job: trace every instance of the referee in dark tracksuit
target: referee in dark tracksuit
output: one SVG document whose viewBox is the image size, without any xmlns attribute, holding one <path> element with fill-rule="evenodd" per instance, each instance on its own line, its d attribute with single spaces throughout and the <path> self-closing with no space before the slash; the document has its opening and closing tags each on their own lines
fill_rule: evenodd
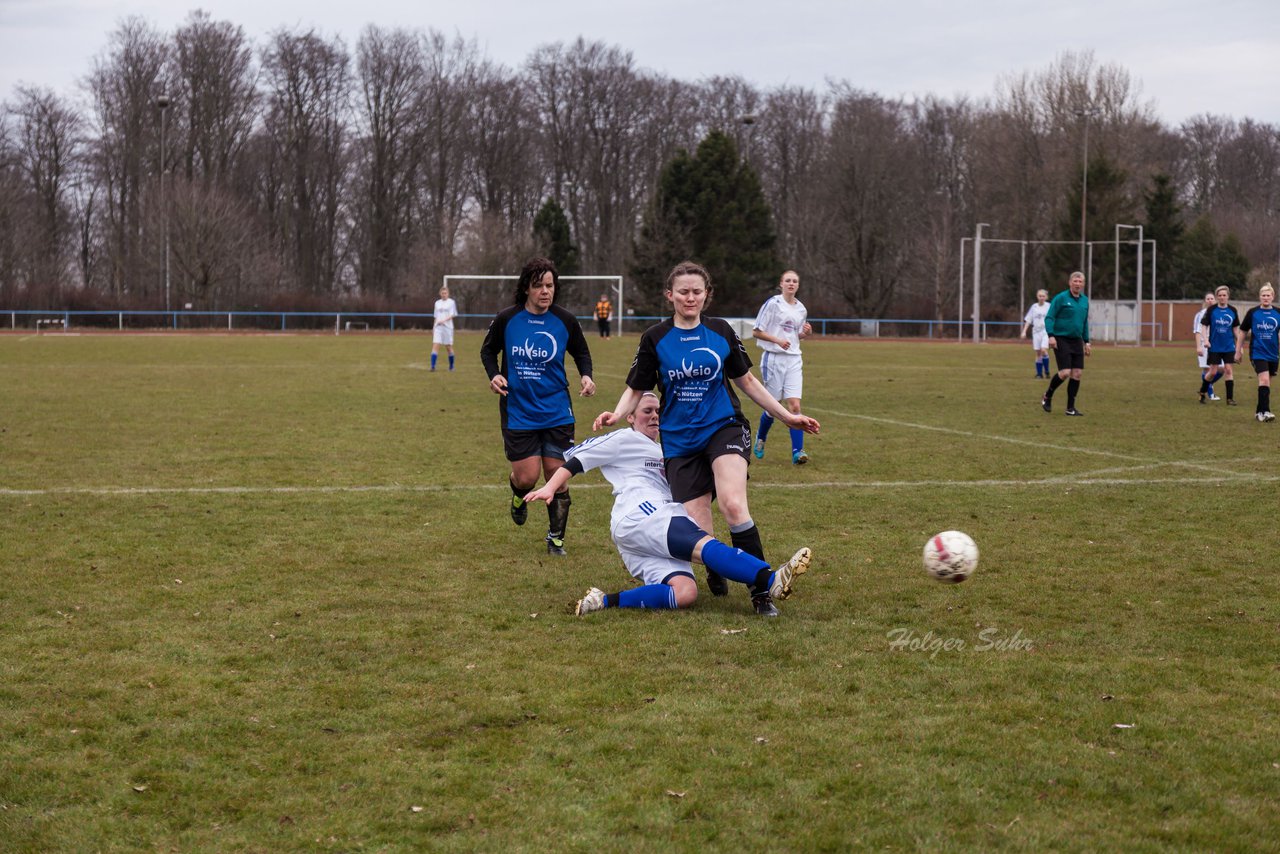
<svg viewBox="0 0 1280 854">
<path fill-rule="evenodd" d="M 1083 416 L 1082 412 L 1076 409 L 1076 401 L 1085 359 L 1091 352 L 1088 324 L 1088 298 L 1083 292 L 1085 281 L 1084 274 L 1078 271 L 1071 274 L 1068 289 L 1056 294 L 1044 319 L 1049 347 L 1054 350 L 1058 371 L 1053 377 L 1042 399 L 1042 409 L 1050 413 L 1053 394 L 1063 382 L 1067 382 L 1067 416 Z"/>
</svg>

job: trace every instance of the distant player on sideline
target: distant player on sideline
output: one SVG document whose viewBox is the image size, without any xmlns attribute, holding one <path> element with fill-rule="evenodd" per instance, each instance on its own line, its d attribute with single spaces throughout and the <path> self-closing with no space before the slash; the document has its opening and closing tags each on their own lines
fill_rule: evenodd
<svg viewBox="0 0 1280 854">
<path fill-rule="evenodd" d="M 1204 405 L 1209 386 L 1219 376 L 1225 376 L 1226 402 L 1228 406 L 1235 406 L 1233 365 L 1240 357 L 1240 345 L 1239 318 L 1235 308 L 1229 305 L 1230 288 L 1222 284 L 1214 290 L 1216 304 L 1205 311 L 1201 320 L 1202 334 L 1202 345 L 1207 348 L 1208 373 L 1202 383 L 1199 395 L 1200 403 Z"/>
<path fill-rule="evenodd" d="M 782 274 L 779 285 L 780 293 L 769 298 L 761 307 L 755 320 L 752 334 L 763 353 L 760 365 L 762 380 L 767 391 L 775 399 L 783 402 L 791 413 L 800 415 L 803 383 L 800 339 L 810 336 L 812 329 L 807 320 L 807 309 L 796 297 L 800 282 L 796 271 L 788 270 Z M 775 419 L 766 411 L 762 411 L 753 452 L 757 459 L 763 459 L 766 439 Z M 799 466 L 810 460 L 804 449 L 805 430 L 789 427 L 792 449 L 792 462 Z"/>
<path fill-rule="evenodd" d="M 595 316 L 597 321 L 599 332 L 599 336 L 606 339 L 610 337 L 610 325 L 612 318 L 613 309 L 611 303 L 605 294 L 600 294 L 595 309 Z"/>
<path fill-rule="evenodd" d="M 1207 345 L 1202 340 L 1202 329 L 1201 322 L 1204 315 L 1215 303 L 1215 295 L 1211 292 L 1206 292 L 1204 296 L 1204 305 L 1195 315 L 1193 319 L 1193 334 L 1196 342 L 1198 362 L 1202 384 L 1207 375 Z M 1209 384 L 1207 397 L 1208 401 L 1216 401 L 1220 399 L 1214 392 L 1213 385 Z"/>
<path fill-rule="evenodd" d="M 1026 338 L 1029 328 L 1032 334 L 1032 345 L 1036 355 L 1035 367 L 1036 371 L 1035 378 L 1047 378 L 1051 375 L 1048 352 L 1049 346 L 1044 320 L 1049 308 L 1047 291 L 1042 289 L 1036 292 L 1037 302 L 1029 308 L 1024 318 L 1024 323 L 1020 337 Z"/>
<path fill-rule="evenodd" d="M 1259 306 L 1249 309 L 1239 327 L 1239 342 L 1236 353 L 1236 361 L 1241 361 L 1243 341 L 1247 334 L 1250 338 L 1250 360 L 1257 374 L 1258 384 L 1258 397 L 1255 417 L 1258 422 L 1270 422 L 1275 420 L 1275 416 L 1270 410 L 1270 381 L 1280 367 L 1280 313 L 1272 305 L 1275 294 L 1272 284 L 1266 283 L 1259 291 Z"/>
<path fill-rule="evenodd" d="M 774 572 L 766 562 L 714 539 L 694 523 L 681 503 L 674 502 L 666 476 L 662 449 L 658 442 L 660 400 L 651 392 L 643 392 L 633 413 L 626 417 L 631 427 L 594 437 L 566 451 L 566 462 L 543 487 L 526 495 L 525 501 L 552 501 L 557 491 L 573 476 L 597 467 L 613 487 L 615 498 L 610 525 L 610 534 L 628 571 L 643 585 L 611 594 L 592 586 L 576 606 L 578 616 L 611 607 L 664 609 L 685 608 L 696 602 L 698 586 L 688 566 L 691 561 L 711 567 L 726 579 L 769 590 L 773 600 L 789 598 L 795 577 L 806 571 L 810 561 L 810 549 L 802 548 Z"/>
<path fill-rule="evenodd" d="M 565 354 L 572 355 L 581 378 L 580 396 L 590 397 L 595 393 L 590 353 L 580 324 L 570 312 L 553 303 L 558 293 L 558 278 L 553 262 L 545 258 L 533 258 L 524 265 L 515 290 L 514 304 L 496 314 L 482 345 L 481 356 L 493 393 L 500 395 L 500 417 L 506 457 L 510 461 L 511 515 L 516 525 L 523 525 L 528 517 L 524 496 L 536 486 L 540 472 L 548 481 L 563 464 L 565 451 L 573 444 L 575 418 L 568 391 Z M 548 554 L 565 556 L 564 541 L 571 502 L 567 489 L 560 489 L 547 505 L 549 525 L 546 541 Z"/>
<path fill-rule="evenodd" d="M 1088 324 L 1088 298 L 1083 292 L 1086 277 L 1077 270 L 1070 275 L 1068 288 L 1055 296 L 1046 314 L 1045 321 L 1049 347 L 1054 350 L 1058 371 L 1053 377 L 1042 399 L 1042 409 L 1050 413 L 1052 397 L 1057 388 L 1065 381 L 1068 387 L 1067 416 L 1083 416 L 1075 406 L 1085 359 L 1091 352 Z"/>
<path fill-rule="evenodd" d="M 454 326 L 453 322 L 458 313 L 456 302 L 450 296 L 449 288 L 445 286 L 439 290 L 439 299 L 435 302 L 434 311 L 433 342 L 430 364 L 430 371 L 436 371 L 438 351 L 441 346 L 447 347 L 449 370 L 454 371 L 455 359 L 453 346 Z"/>
</svg>

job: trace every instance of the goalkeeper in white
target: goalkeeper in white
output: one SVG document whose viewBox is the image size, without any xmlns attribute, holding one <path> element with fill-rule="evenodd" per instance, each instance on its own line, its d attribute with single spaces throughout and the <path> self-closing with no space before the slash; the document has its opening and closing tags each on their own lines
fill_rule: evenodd
<svg viewBox="0 0 1280 854">
<path fill-rule="evenodd" d="M 795 577 L 806 571 L 811 557 L 810 549 L 802 548 L 777 570 L 753 556 L 717 540 L 696 526 L 680 502 L 674 502 L 666 479 L 662 449 L 658 442 L 660 401 L 652 392 L 645 392 L 627 421 L 633 426 L 595 437 L 565 451 L 566 462 L 541 488 L 529 493 L 524 500 L 549 502 L 567 480 L 577 474 L 597 467 L 613 487 L 615 500 L 611 516 L 611 536 L 627 569 L 642 585 L 610 594 L 592 586 L 576 606 L 578 616 L 611 607 L 669 609 L 688 607 L 697 600 L 697 587 L 689 561 L 703 564 L 728 579 L 752 586 L 754 592 L 768 592 L 775 600 L 789 598 Z"/>
</svg>

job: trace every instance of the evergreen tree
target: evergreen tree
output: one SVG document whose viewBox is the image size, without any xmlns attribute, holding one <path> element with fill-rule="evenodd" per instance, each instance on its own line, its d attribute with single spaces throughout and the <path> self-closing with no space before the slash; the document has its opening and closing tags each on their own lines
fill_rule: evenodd
<svg viewBox="0 0 1280 854">
<path fill-rule="evenodd" d="M 1170 176 L 1166 174 L 1158 174 L 1153 177 L 1152 186 L 1144 195 L 1145 213 L 1144 236 L 1155 241 L 1158 267 L 1158 285 L 1161 297 L 1175 298 L 1187 297 L 1186 284 L 1179 271 L 1179 262 L 1185 228 L 1182 217 L 1182 209 L 1177 200 L 1176 190 Z M 1191 296 L 1195 296 L 1193 285 Z"/>
<path fill-rule="evenodd" d="M 699 145 L 693 157 L 681 149 L 662 171 L 651 207 L 634 250 L 634 260 L 629 271 L 641 299 L 656 313 L 666 313 L 660 297 L 666 274 L 674 264 L 687 259 L 703 264 L 710 271 L 715 287 L 715 314 L 753 314 L 760 300 L 781 271 L 774 250 L 776 239 L 758 176 L 740 157 L 732 139 L 721 131 L 712 131 Z"/>
<path fill-rule="evenodd" d="M 577 246 L 573 242 L 568 220 L 562 207 L 554 198 L 548 198 L 535 217 L 533 223 L 533 235 L 536 247 L 553 261 L 559 275 L 577 275 L 579 266 L 579 254 Z"/>
<path fill-rule="evenodd" d="M 1226 285 L 1235 290 L 1246 286 L 1250 265 L 1242 251 L 1239 238 L 1231 232 L 1220 240 L 1216 231 L 1207 216 L 1202 216 L 1190 228 L 1183 239 L 1178 265 L 1182 281 L 1182 291 L 1180 295 L 1186 298 L 1194 298 L 1221 285 Z"/>
<path fill-rule="evenodd" d="M 1133 206 L 1125 191 L 1126 173 L 1111 162 L 1102 152 L 1089 159 L 1087 179 L 1086 241 L 1110 241 L 1114 239 L 1116 223 L 1135 222 L 1131 217 Z M 1055 239 L 1069 242 L 1053 245 L 1046 253 L 1045 287 L 1052 294 L 1063 289 L 1070 273 L 1081 268 L 1080 229 L 1082 186 L 1078 184 L 1068 192 L 1065 207 L 1059 218 Z M 1090 281 L 1094 281 L 1096 276 L 1111 273 L 1113 261 L 1108 255 L 1100 256 L 1095 246 L 1093 271 L 1085 271 Z M 1125 278 L 1131 283 L 1133 275 L 1131 271 Z"/>
</svg>

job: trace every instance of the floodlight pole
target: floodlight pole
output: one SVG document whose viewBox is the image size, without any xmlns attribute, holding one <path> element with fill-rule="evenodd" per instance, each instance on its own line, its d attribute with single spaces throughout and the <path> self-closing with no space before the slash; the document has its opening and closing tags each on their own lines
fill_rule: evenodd
<svg viewBox="0 0 1280 854">
<path fill-rule="evenodd" d="M 1084 123 L 1081 214 L 1081 252 L 1080 261 L 1083 273 L 1086 262 L 1087 220 L 1087 191 L 1089 119 L 1100 115 L 1100 109 L 1093 106 L 1075 109 L 1074 113 L 1077 117 L 1082 118 Z"/>
<path fill-rule="evenodd" d="M 156 104 L 161 113 L 161 172 L 160 176 L 161 188 L 161 208 L 163 239 L 163 268 L 166 312 L 171 311 L 170 264 L 170 246 L 169 221 L 166 188 L 167 164 L 167 113 L 172 102 L 167 93 L 162 93 L 157 97 Z"/>
<path fill-rule="evenodd" d="M 981 289 L 980 276 L 982 229 L 990 227 L 990 223 L 977 223 L 975 228 L 973 274 L 973 302 L 972 317 L 973 321 L 972 340 L 975 344 L 980 342 L 980 295 Z"/>
</svg>

